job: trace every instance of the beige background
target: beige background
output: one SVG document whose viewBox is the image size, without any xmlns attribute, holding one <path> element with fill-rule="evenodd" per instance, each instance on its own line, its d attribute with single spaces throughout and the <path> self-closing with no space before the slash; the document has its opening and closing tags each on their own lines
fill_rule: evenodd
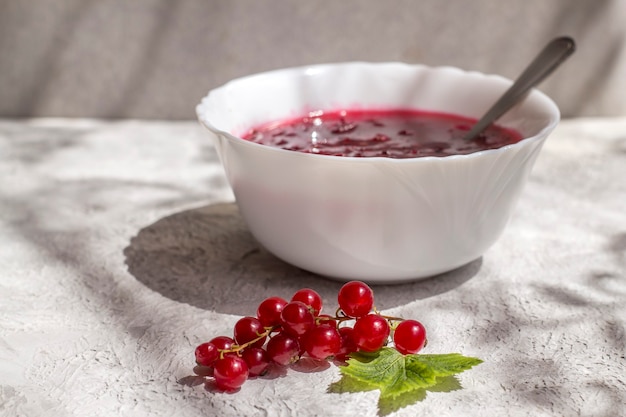
<svg viewBox="0 0 626 417">
<path fill-rule="evenodd" d="M 567 34 L 577 39 L 578 51 L 557 73 L 541 85 L 541 89 L 556 100 L 565 116 L 626 115 L 626 28 L 626 0 L 620 0 L 412 0 L 344 0 L 340 1 L 260 0 L 0 0 L 0 117 L 64 116 L 74 117 L 194 119 L 194 105 L 210 89 L 238 76 L 281 67 L 347 60 L 396 61 L 455 66 L 514 77 L 551 37 Z"/>
</svg>

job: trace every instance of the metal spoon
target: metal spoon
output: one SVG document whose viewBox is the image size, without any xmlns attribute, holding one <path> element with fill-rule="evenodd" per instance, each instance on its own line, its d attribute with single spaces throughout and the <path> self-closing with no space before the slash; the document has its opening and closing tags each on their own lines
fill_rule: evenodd
<svg viewBox="0 0 626 417">
<path fill-rule="evenodd" d="M 544 48 L 517 79 L 514 83 L 471 129 L 464 138 L 466 140 L 472 140 L 493 122 L 503 115 L 515 104 L 524 97 L 531 89 L 542 81 L 550 74 L 575 51 L 575 43 L 573 39 L 569 37 L 558 37 L 549 42 Z"/>
</svg>

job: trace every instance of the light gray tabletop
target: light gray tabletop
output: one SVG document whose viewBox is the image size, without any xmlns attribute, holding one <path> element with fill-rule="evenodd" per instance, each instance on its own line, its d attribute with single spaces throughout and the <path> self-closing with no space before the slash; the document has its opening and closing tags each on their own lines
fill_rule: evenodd
<svg viewBox="0 0 626 417">
<path fill-rule="evenodd" d="M 294 368 L 281 375 L 248 381 L 237 394 L 215 393 L 193 374 L 193 347 L 219 334 L 229 334 L 239 316 L 255 314 L 257 304 L 268 295 L 290 296 L 297 289 L 308 286 L 319 291 L 333 312 L 339 283 L 298 270 L 269 255 L 253 241 L 240 217 L 215 153 L 202 128 L 196 122 L 112 121 L 48 119 L 0 120 L 0 414 L 8 416 L 209 416 L 380 416 L 626 416 L 626 118 L 565 120 L 548 140 L 503 237 L 483 257 L 458 270 L 411 284 L 374 287 L 377 307 L 391 314 L 421 320 L 429 330 L 428 353 L 458 352 L 483 359 L 484 363 L 458 376 L 462 388 L 447 392 L 428 392 L 420 402 L 393 410 L 378 409 L 378 391 L 336 394 L 326 391 L 341 376 L 334 365 L 312 372 Z"/>
</svg>

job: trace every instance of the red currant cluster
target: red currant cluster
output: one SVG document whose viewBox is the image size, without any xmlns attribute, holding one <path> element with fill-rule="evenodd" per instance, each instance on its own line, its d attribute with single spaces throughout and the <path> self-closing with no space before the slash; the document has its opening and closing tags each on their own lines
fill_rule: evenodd
<svg viewBox="0 0 626 417">
<path fill-rule="evenodd" d="M 420 322 L 381 315 L 374 307 L 374 297 L 372 289 L 363 282 L 351 281 L 342 286 L 338 294 L 339 308 L 334 316 L 322 314 L 322 299 L 316 291 L 307 288 L 297 291 L 289 302 L 280 297 L 268 297 L 258 307 L 256 317 L 243 317 L 235 324 L 233 337 L 219 336 L 196 347 L 195 354 L 196 362 L 202 369 L 202 375 L 212 375 L 219 390 L 230 391 L 236 390 L 250 377 L 265 375 L 271 364 L 286 366 L 295 362 L 304 356 L 319 360 L 336 359 L 344 362 L 352 352 L 375 352 L 387 344 L 391 334 L 396 349 L 403 354 L 410 354 L 419 352 L 426 344 L 426 330 Z M 355 323 L 350 327 L 349 322 Z"/>
</svg>

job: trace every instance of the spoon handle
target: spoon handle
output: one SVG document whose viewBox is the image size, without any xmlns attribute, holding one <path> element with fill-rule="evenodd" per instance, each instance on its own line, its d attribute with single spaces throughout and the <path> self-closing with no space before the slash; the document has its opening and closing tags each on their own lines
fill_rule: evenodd
<svg viewBox="0 0 626 417">
<path fill-rule="evenodd" d="M 465 136 L 464 140 L 472 140 L 489 125 L 500 117 L 528 93 L 528 91 L 545 79 L 550 74 L 575 51 L 575 43 L 573 39 L 569 37 L 558 37 L 549 42 L 521 74 L 514 83 L 504 94 L 473 127 Z"/>
</svg>

